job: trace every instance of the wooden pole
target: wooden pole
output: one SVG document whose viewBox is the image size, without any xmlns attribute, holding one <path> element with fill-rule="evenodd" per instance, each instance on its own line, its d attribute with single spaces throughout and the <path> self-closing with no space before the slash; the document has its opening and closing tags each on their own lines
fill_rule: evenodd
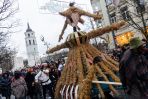
<svg viewBox="0 0 148 99">
<path fill-rule="evenodd" d="M 92 81 L 92 83 L 96 83 L 105 84 L 118 85 L 122 85 L 122 83 L 118 82 L 114 82 L 102 81 Z"/>
</svg>

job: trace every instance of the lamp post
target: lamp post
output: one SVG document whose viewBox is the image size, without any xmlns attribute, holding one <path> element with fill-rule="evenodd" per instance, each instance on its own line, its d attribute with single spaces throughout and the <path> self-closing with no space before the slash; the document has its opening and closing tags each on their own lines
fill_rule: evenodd
<svg viewBox="0 0 148 99">
<path fill-rule="evenodd" d="M 107 10 L 107 14 L 109 19 L 109 23 L 111 24 L 111 18 L 109 14 L 109 8 L 108 10 L 107 0 L 105 0 Z M 112 34 L 113 38 L 113 42 L 115 46 L 116 49 L 117 47 L 117 46 L 115 38 L 115 33 L 113 29 Z"/>
<path fill-rule="evenodd" d="M 41 36 L 41 40 L 44 44 L 45 45 L 46 45 L 48 51 L 48 49 L 50 44 L 48 44 L 45 40 L 43 36 Z"/>
<path fill-rule="evenodd" d="M 36 67 L 36 60 L 35 53 L 34 51 L 33 56 L 35 62 L 34 64 Z"/>
<path fill-rule="evenodd" d="M 45 46 L 46 44 L 47 50 L 49 49 L 49 45 L 51 44 L 49 44 L 45 41 L 44 36 L 41 36 L 41 40 L 44 44 Z M 47 54 L 47 58 L 49 61 L 50 57 L 49 59 L 49 54 Z"/>
</svg>

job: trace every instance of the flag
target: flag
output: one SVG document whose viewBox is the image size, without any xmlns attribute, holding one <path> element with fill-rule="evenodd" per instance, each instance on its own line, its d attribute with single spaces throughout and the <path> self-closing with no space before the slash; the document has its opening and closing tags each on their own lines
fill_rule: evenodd
<svg viewBox="0 0 148 99">
<path fill-rule="evenodd" d="M 113 4 L 116 6 L 118 6 L 120 2 L 120 0 L 113 0 Z"/>
</svg>

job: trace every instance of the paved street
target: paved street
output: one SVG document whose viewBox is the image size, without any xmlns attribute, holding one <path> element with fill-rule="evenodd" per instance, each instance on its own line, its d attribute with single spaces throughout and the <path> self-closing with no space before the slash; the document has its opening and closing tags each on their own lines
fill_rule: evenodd
<svg viewBox="0 0 148 99">
<path fill-rule="evenodd" d="M 0 94 L 0 99 L 6 99 L 4 96 L 3 98 Z M 16 98 L 12 95 L 10 99 L 14 99 Z"/>
<path fill-rule="evenodd" d="M 4 96 L 3 98 L 0 94 L 0 99 L 6 99 Z M 15 98 L 12 94 L 10 99 L 15 99 Z M 46 97 L 46 99 L 52 99 L 50 97 Z"/>
</svg>

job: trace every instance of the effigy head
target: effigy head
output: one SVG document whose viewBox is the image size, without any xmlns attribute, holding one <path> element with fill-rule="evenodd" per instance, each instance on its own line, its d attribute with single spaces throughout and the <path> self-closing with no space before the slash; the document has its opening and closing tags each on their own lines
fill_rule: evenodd
<svg viewBox="0 0 148 99">
<path fill-rule="evenodd" d="M 75 5 L 75 2 L 70 2 L 69 5 L 70 7 Z"/>
<path fill-rule="evenodd" d="M 89 39 L 88 39 L 86 34 L 88 33 L 81 31 L 77 31 L 79 32 L 76 32 L 69 34 L 67 38 L 65 44 L 66 42 L 66 46 L 70 48 L 81 45 L 82 44 L 88 43 L 89 41 Z"/>
</svg>

